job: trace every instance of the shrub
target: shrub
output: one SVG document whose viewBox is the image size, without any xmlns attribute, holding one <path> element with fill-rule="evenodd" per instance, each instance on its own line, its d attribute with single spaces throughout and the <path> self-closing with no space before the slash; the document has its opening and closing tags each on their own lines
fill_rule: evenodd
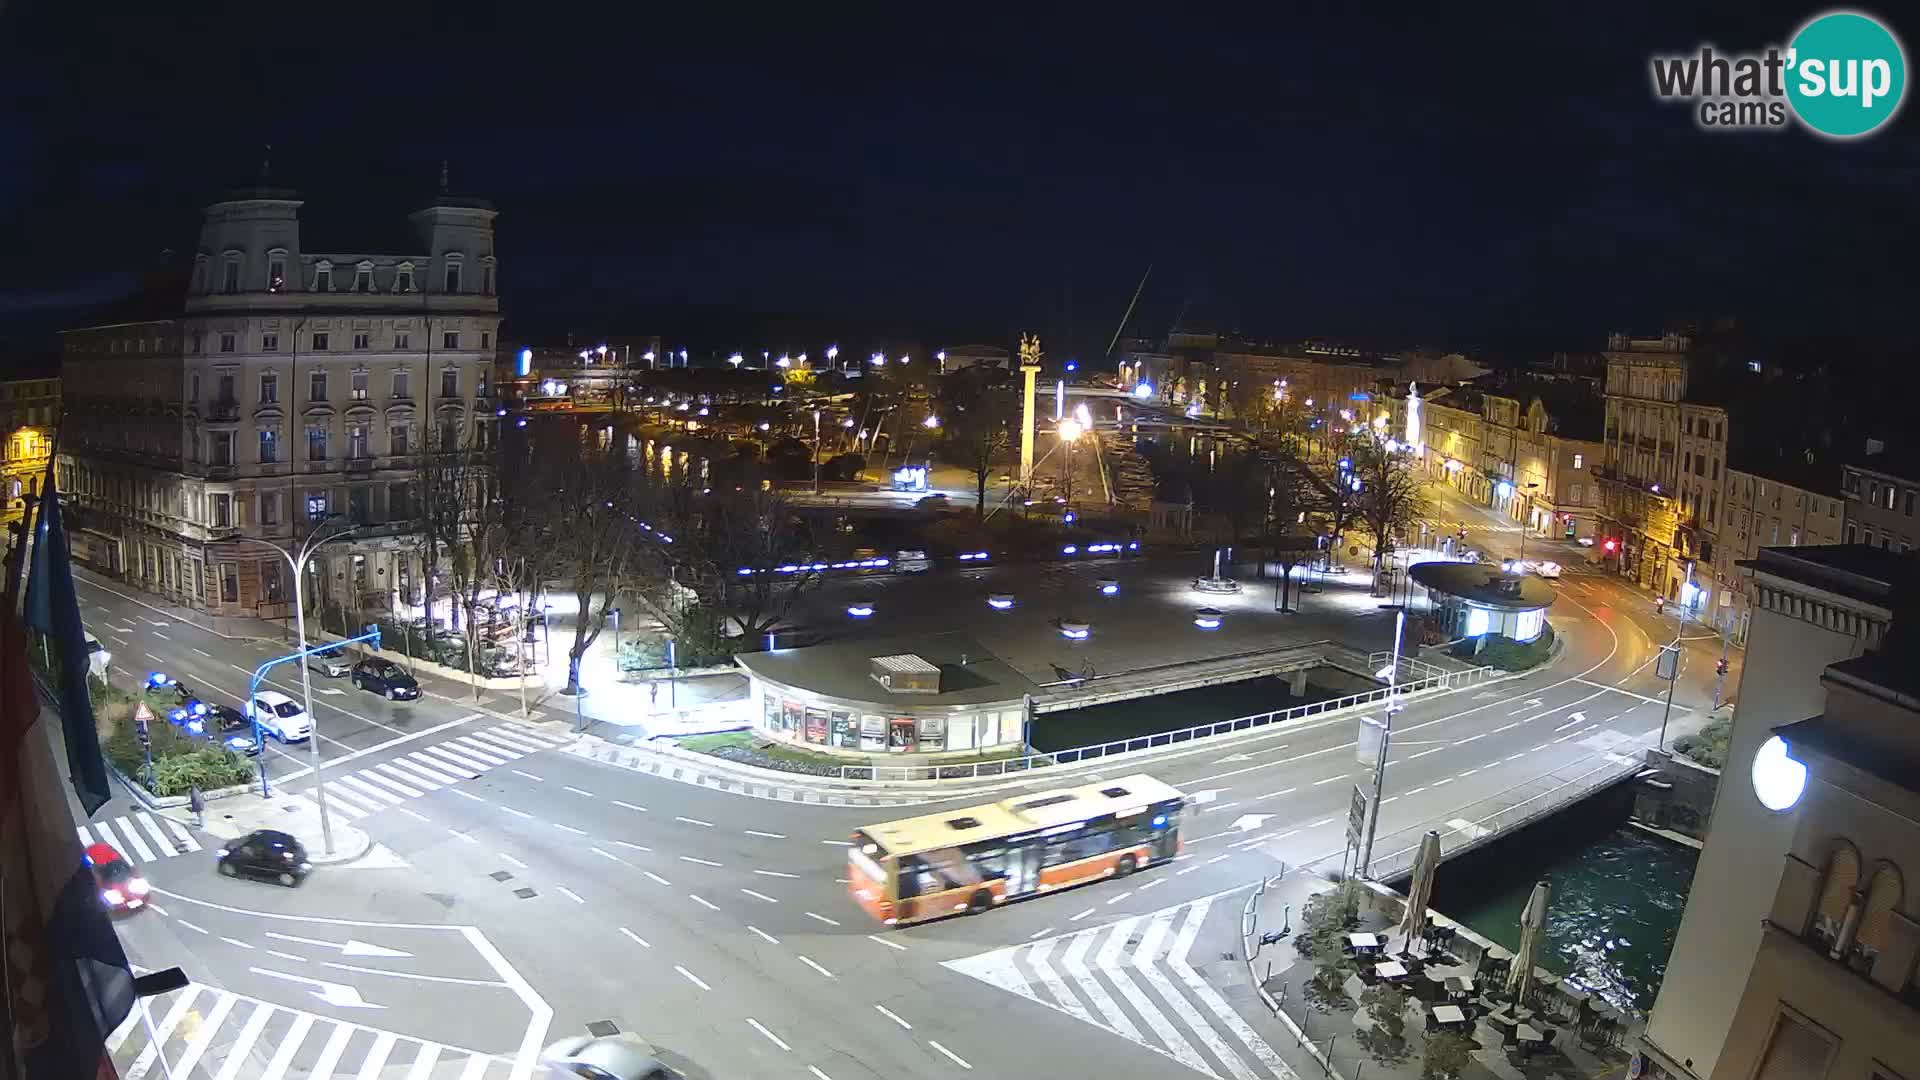
<svg viewBox="0 0 1920 1080">
<path fill-rule="evenodd" d="M 157 720 L 149 725 L 153 771 L 151 783 L 145 773 L 145 754 L 141 748 L 129 708 L 113 725 L 101 744 L 104 756 L 124 775 L 147 786 L 152 793 L 162 796 L 184 795 L 193 786 L 203 791 L 247 782 L 253 776 L 253 769 L 239 756 L 205 738 L 192 736 L 165 720 L 164 713 L 156 712 Z"/>
<path fill-rule="evenodd" d="M 1436 1032 L 1425 1035 L 1421 1080 L 1459 1080 L 1471 1062 L 1471 1052 L 1477 1045 L 1468 1036 L 1455 1032 Z"/>
<path fill-rule="evenodd" d="M 1367 989 L 1360 998 L 1361 1004 L 1369 1013 L 1377 1029 L 1389 1040 L 1398 1040 L 1403 1037 L 1406 1023 L 1405 1014 L 1407 1000 L 1399 989 L 1384 982 Z"/>
<path fill-rule="evenodd" d="M 1710 768 L 1719 769 L 1724 767 L 1731 737 L 1731 717 L 1721 717 L 1713 720 L 1697 734 L 1682 736 L 1674 741 L 1673 746 L 1675 752 L 1699 764 Z"/>
</svg>

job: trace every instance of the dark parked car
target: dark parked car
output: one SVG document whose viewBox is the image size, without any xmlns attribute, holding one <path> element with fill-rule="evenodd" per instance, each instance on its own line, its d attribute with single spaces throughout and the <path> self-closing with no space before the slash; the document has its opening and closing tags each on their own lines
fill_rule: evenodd
<svg viewBox="0 0 1920 1080">
<path fill-rule="evenodd" d="M 276 882 L 288 888 L 299 884 L 312 869 L 306 851 L 297 839 L 286 833 L 273 830 L 258 830 L 231 841 L 217 852 L 219 872 L 228 877 L 248 876 Z"/>
<path fill-rule="evenodd" d="M 352 682 L 357 688 L 382 694 L 392 700 L 417 700 L 421 694 L 421 689 L 414 677 L 392 661 L 381 657 L 369 657 L 354 665 L 352 672 Z"/>
</svg>

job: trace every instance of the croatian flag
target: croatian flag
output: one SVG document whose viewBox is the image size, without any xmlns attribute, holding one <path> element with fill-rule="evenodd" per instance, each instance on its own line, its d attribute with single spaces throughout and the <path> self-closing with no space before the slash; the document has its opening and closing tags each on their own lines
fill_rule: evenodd
<svg viewBox="0 0 1920 1080">
<path fill-rule="evenodd" d="M 4 966 L 0 968 L 0 1034 L 0 1080 L 78 1080 L 115 1077 L 105 1046 L 105 1038 L 129 1013 L 134 1001 L 133 976 L 82 854 L 50 741 L 55 738 L 34 690 L 23 629 L 9 594 L 0 613 L 0 931 Z"/>
</svg>

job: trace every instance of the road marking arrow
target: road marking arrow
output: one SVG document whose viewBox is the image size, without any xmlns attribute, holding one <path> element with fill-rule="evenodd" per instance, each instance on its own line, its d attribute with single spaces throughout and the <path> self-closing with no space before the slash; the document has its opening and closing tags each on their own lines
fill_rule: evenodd
<svg viewBox="0 0 1920 1080">
<path fill-rule="evenodd" d="M 255 974 L 305 984 L 320 988 L 310 993 L 328 1004 L 338 1007 L 349 1008 L 384 1009 L 385 1006 L 365 1001 L 357 989 L 348 985 L 291 974 L 270 969 L 251 967 L 250 971 Z"/>
<path fill-rule="evenodd" d="M 1258 828 L 1266 821 L 1277 815 L 1263 814 L 1247 814 L 1239 817 L 1232 823 L 1231 828 L 1243 832 L 1248 832 Z"/>
<path fill-rule="evenodd" d="M 337 949 L 345 957 L 412 958 L 412 953 L 350 939 L 344 943 L 318 939 L 312 939 L 268 931 L 266 936 L 274 939 L 324 948 Z"/>
<path fill-rule="evenodd" d="M 1571 720 L 1576 723 L 1584 722 L 1586 719 L 1586 714 L 1580 711 L 1576 711 L 1569 714 Z"/>
<path fill-rule="evenodd" d="M 1539 707 L 1542 703 L 1542 699 L 1536 698 L 1525 700 L 1524 704 L 1530 707 Z"/>
<path fill-rule="evenodd" d="M 1252 760 L 1251 755 L 1246 753 L 1238 753 L 1218 760 L 1213 764 L 1222 764 L 1239 762 Z"/>
<path fill-rule="evenodd" d="M 1203 805 L 1213 802 L 1219 793 L 1226 789 L 1208 789 L 1192 793 L 1189 800 L 1194 804 Z"/>
</svg>

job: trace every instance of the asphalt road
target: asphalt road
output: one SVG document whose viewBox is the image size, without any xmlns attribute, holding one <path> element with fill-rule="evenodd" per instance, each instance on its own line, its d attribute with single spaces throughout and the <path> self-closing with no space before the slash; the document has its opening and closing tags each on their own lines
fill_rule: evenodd
<svg viewBox="0 0 1920 1080">
<path fill-rule="evenodd" d="M 460 688 L 434 682 L 421 702 L 394 704 L 317 676 L 315 704 L 334 806 L 378 841 L 377 858 L 319 870 L 298 890 L 222 879 L 212 871 L 213 837 L 142 818 L 119 800 L 96 816 L 153 880 L 156 904 L 121 924 L 136 964 L 185 966 L 195 985 L 152 1004 L 173 1077 L 511 1077 L 520 1051 L 602 1021 L 647 1037 L 690 1077 L 1165 1075 L 1168 1065 L 1222 1077 L 1286 1076 L 1269 1018 L 1247 1004 L 1230 953 L 1244 888 L 1279 868 L 1338 856 L 1352 787 L 1367 775 L 1354 756 L 1355 719 L 1339 718 L 1187 749 L 1142 767 L 1192 794 L 1183 858 L 1171 866 L 1014 905 L 989 915 L 882 932 L 846 898 L 843 838 L 872 819 L 909 813 L 753 799 L 616 768 L 555 750 L 565 725 L 517 722 L 497 695 L 475 704 Z M 1651 661 L 1674 624 L 1654 618 L 1650 601 L 1608 577 L 1568 576 L 1553 616 L 1567 646 L 1554 665 L 1523 677 L 1416 700 L 1398 716 L 1377 854 L 1387 856 L 1399 831 L 1460 818 L 1471 806 L 1538 787 L 1651 743 L 1663 708 Z M 249 669 L 272 650 L 176 623 L 120 594 L 83 584 L 84 615 L 130 679 L 155 666 L 222 700 L 237 701 Z M 1715 641 L 1689 641 L 1675 723 L 1693 724 L 1710 698 Z M 144 1025 L 129 1024 L 114 1046 L 126 1077 L 157 1069 Z M 311 786 L 305 748 L 273 749 L 269 766 L 288 792 Z M 1490 550 L 1518 536 L 1493 532 L 1475 542 Z"/>
</svg>

